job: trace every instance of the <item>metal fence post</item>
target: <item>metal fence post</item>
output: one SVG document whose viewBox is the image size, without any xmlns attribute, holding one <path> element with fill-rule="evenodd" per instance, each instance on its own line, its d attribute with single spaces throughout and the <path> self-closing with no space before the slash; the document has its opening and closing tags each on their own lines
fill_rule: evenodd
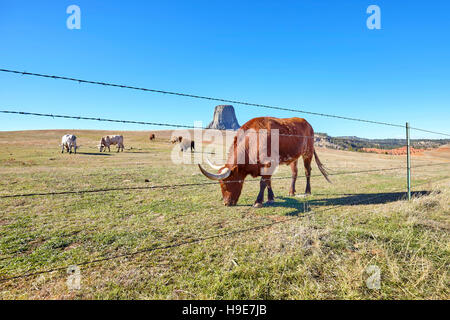
<svg viewBox="0 0 450 320">
<path fill-rule="evenodd" d="M 407 150 L 407 188 L 408 200 L 411 200 L 411 172 L 410 153 L 410 127 L 408 122 L 406 122 L 406 130 Z"/>
</svg>

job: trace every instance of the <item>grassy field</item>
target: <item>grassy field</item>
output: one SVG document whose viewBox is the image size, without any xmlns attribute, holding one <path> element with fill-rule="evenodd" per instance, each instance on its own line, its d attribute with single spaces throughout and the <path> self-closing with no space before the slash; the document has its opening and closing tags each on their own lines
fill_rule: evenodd
<svg viewBox="0 0 450 320">
<path fill-rule="evenodd" d="M 449 281 L 450 245 L 450 150 L 445 148 L 412 158 L 413 173 L 414 200 L 405 201 L 405 169 L 332 176 L 333 185 L 318 175 L 312 178 L 312 197 L 288 197 L 289 179 L 276 179 L 272 181 L 277 203 L 260 209 L 251 208 L 259 189 L 259 183 L 250 178 L 236 207 L 223 207 L 219 186 L 215 184 L 174 188 L 132 190 L 127 188 L 189 183 L 208 182 L 195 165 L 174 165 L 170 159 L 173 146 L 167 142 L 171 132 L 157 133 L 157 142 L 149 143 L 148 132 L 123 132 L 126 150 L 122 153 L 98 153 L 96 146 L 104 131 L 73 131 L 82 147 L 77 155 L 61 154 L 58 146 L 65 131 L 0 132 L 0 197 L 4 195 L 112 188 L 123 188 L 117 191 L 39 196 L 0 198 L 0 279 L 59 267 L 64 270 L 0 282 L 0 299 L 341 299 L 450 299 Z M 405 157 L 318 149 L 321 160 L 333 173 L 377 169 L 405 167 Z M 66 266 L 152 248 L 156 250 L 81 266 L 81 290 L 68 290 Z M 365 282 L 373 273 L 372 265 L 380 270 L 380 289 L 369 289 Z M 290 176 L 289 167 L 281 167 L 275 177 Z M 300 174 L 296 190 L 301 193 L 306 185 Z M 163 249 L 158 248 L 173 244 L 181 245 Z M 320 173 L 314 163 L 313 175 Z M 441 163 L 446 165 L 423 166 Z"/>
</svg>

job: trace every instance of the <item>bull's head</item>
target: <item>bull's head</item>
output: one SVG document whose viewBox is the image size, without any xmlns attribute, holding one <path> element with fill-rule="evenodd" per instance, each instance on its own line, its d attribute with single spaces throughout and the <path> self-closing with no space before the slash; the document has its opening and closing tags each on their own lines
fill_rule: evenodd
<svg viewBox="0 0 450 320">
<path fill-rule="evenodd" d="M 102 152 L 104 147 L 105 147 L 105 139 L 102 137 L 101 141 L 99 145 L 99 152 Z"/>
<path fill-rule="evenodd" d="M 207 171 L 199 164 L 200 171 L 208 178 L 220 182 L 224 205 L 228 206 L 232 206 L 236 205 L 241 193 L 244 181 L 246 175 L 243 171 L 239 169 L 238 165 L 232 166 L 228 164 L 222 167 L 213 165 L 207 160 L 210 166 L 220 171 L 218 174 L 211 173 Z"/>
</svg>

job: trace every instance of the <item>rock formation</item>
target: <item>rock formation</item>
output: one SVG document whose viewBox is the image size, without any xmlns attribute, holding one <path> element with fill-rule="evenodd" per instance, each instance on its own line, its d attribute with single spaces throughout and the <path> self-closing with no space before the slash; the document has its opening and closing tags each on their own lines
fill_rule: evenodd
<svg viewBox="0 0 450 320">
<path fill-rule="evenodd" d="M 239 130 L 240 126 L 237 120 L 234 109 L 232 105 L 219 105 L 215 107 L 213 121 L 207 127 L 213 129 L 226 130 Z"/>
</svg>

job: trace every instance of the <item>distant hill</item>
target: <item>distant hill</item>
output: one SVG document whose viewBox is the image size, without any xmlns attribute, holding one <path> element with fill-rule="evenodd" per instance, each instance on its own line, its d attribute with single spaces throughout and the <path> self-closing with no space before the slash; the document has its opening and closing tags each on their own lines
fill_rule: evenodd
<svg viewBox="0 0 450 320">
<path fill-rule="evenodd" d="M 325 133 L 315 133 L 315 142 L 317 146 L 335 149 L 344 150 L 363 151 L 364 148 L 373 148 L 389 150 L 399 148 L 405 146 L 406 142 L 406 139 L 370 139 L 353 136 L 345 136 L 333 137 L 329 136 Z M 418 149 L 433 149 L 450 143 L 450 139 L 411 139 L 411 147 Z"/>
</svg>

